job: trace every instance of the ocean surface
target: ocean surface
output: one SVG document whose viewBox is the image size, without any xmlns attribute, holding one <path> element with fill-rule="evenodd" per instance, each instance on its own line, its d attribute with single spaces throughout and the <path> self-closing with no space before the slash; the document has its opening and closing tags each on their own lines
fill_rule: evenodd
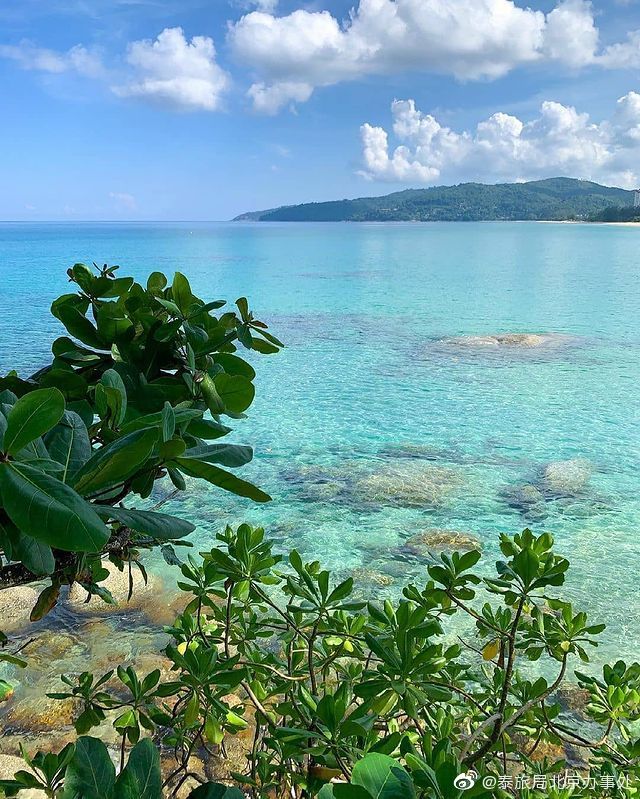
<svg viewBox="0 0 640 799">
<path fill-rule="evenodd" d="M 608 626 L 597 660 L 640 655 L 640 627 L 637 567 L 640 562 L 640 358 L 640 231 L 629 227 L 524 223 L 344 224 L 8 224 L 0 224 L 0 371 L 16 368 L 25 376 L 46 362 L 51 341 L 62 332 L 47 310 L 53 298 L 69 289 L 65 269 L 76 261 L 121 264 L 121 272 L 142 280 L 153 270 L 185 272 L 197 294 L 208 299 L 248 297 L 252 308 L 287 345 L 280 355 L 255 357 L 257 397 L 247 419 L 237 423 L 231 440 L 255 445 L 255 461 L 241 472 L 272 494 L 274 502 L 260 507 L 201 485 L 169 507 L 199 525 L 193 537 L 198 549 L 210 548 L 222 526 L 247 521 L 264 526 L 282 548 L 295 546 L 308 558 L 318 558 L 342 575 L 355 574 L 358 590 L 376 596 L 399 591 L 404 579 L 424 580 L 426 562 L 409 539 L 432 529 L 454 531 L 480 540 L 484 554 L 482 568 L 489 569 L 496 558 L 498 535 L 530 528 L 554 533 L 558 550 L 572 560 L 565 595 Z M 115 632 L 105 651 L 136 624 L 147 626 L 129 646 L 148 648 L 155 632 L 136 613 L 109 622 Z M 548 334 L 540 346 L 522 346 L 477 338 L 504 333 Z M 51 623 L 75 637 L 78 657 L 87 658 L 87 644 L 61 610 Z M 159 562 L 165 592 L 170 595 L 176 571 Z M 74 664 L 69 649 L 60 662 L 50 658 L 51 673 Z"/>
</svg>

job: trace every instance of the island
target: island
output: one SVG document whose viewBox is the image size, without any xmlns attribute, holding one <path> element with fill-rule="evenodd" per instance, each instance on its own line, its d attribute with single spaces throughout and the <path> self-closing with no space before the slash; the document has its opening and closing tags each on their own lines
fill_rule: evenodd
<svg viewBox="0 0 640 799">
<path fill-rule="evenodd" d="M 602 185 L 589 181 L 563 177 L 528 182 L 495 184 L 465 183 L 457 185 L 404 190 L 383 196 L 300 204 L 241 214 L 233 221 L 288 222 L 388 222 L 469 221 L 619 221 L 628 222 L 640 217 L 640 192 Z"/>
</svg>

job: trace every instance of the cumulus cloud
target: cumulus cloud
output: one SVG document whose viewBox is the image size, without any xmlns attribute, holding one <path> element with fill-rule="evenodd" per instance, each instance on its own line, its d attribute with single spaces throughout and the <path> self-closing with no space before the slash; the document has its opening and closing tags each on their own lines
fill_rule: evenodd
<svg viewBox="0 0 640 799">
<path fill-rule="evenodd" d="M 230 76 L 216 63 L 216 54 L 213 39 L 203 36 L 195 36 L 188 42 L 181 27 L 164 29 L 155 40 L 142 40 L 129 43 L 126 60 L 134 72 L 125 83 L 114 86 L 113 90 L 118 96 L 139 98 L 180 110 L 202 110 L 211 111 L 219 109 L 223 96 L 230 84 Z"/>
<path fill-rule="evenodd" d="M 345 21 L 340 21 L 329 12 L 299 9 L 285 16 L 277 16 L 263 9 L 246 14 L 229 28 L 228 40 L 237 58 L 255 71 L 257 78 L 249 93 L 257 110 L 272 113 L 291 103 L 307 100 L 316 88 L 369 75 L 413 71 L 430 71 L 452 75 L 461 80 L 495 79 L 522 65 L 550 61 L 574 68 L 596 63 L 611 67 L 631 66 L 640 58 L 638 45 L 640 34 L 631 34 L 628 42 L 599 52 L 599 33 L 594 21 L 593 9 L 589 0 L 562 0 L 549 14 L 516 5 L 513 0 L 361 0 Z"/>
<path fill-rule="evenodd" d="M 543 102 L 536 117 L 528 122 L 500 111 L 479 123 L 474 130 L 455 131 L 443 125 L 434 116 L 420 112 L 412 100 L 395 100 L 392 105 L 393 135 L 397 142 L 395 147 L 390 147 L 388 131 L 365 123 L 361 128 L 364 168 L 361 173 L 365 178 L 393 182 L 423 184 L 464 180 L 507 181 L 567 175 L 630 187 L 637 185 L 640 181 L 637 171 L 640 163 L 640 94 L 631 92 L 618 100 L 612 118 L 598 123 L 572 107 L 551 101 Z"/>
<path fill-rule="evenodd" d="M 104 68 L 99 54 L 81 45 L 77 45 L 64 52 L 60 52 L 45 48 L 39 47 L 29 40 L 23 40 L 17 45 L 0 45 L 0 57 L 10 59 L 16 62 L 22 69 L 57 74 L 68 72 L 74 72 L 87 77 L 95 78 L 104 75 Z"/>
</svg>

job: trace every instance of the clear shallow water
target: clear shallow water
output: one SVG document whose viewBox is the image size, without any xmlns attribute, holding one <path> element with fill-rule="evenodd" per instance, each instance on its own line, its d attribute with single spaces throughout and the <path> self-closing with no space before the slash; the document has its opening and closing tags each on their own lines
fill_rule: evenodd
<svg viewBox="0 0 640 799">
<path fill-rule="evenodd" d="M 233 439 L 254 444 L 257 458 L 242 472 L 274 495 L 270 506 L 254 506 L 200 486 L 171 507 L 199 524 L 194 539 L 200 549 L 210 546 L 217 529 L 246 520 L 266 526 L 284 547 L 294 546 L 344 574 L 359 569 L 375 570 L 395 580 L 384 590 L 361 573 L 362 586 L 371 593 L 397 590 L 405 578 L 422 579 L 425 563 L 406 550 L 406 539 L 430 527 L 470 532 L 482 542 L 487 566 L 495 559 L 499 532 L 515 533 L 526 526 L 555 533 L 558 550 L 570 557 L 573 566 L 566 594 L 609 626 L 599 657 L 639 657 L 640 645 L 636 567 L 639 561 L 640 365 L 639 230 L 622 227 L 523 223 L 358 225 L 182 224 L 156 225 L 0 225 L 0 371 L 17 366 L 25 375 L 42 364 L 59 329 L 47 313 L 51 299 L 68 289 L 65 268 L 79 260 L 122 264 L 123 272 L 143 279 L 151 270 L 185 271 L 197 293 L 207 298 L 248 296 L 254 309 L 288 345 L 281 355 L 256 359 L 258 395 L 248 420 L 238 423 Z M 524 484 L 542 486 L 541 475 L 550 461 L 588 459 L 594 471 L 583 492 L 550 494 L 532 514 L 505 501 L 504 490 Z M 444 337 L 505 332 L 553 332 L 569 336 L 553 346 L 532 349 L 459 347 L 438 343 Z M 415 500 L 415 487 L 425 485 L 434 492 L 432 501 Z M 167 566 L 160 565 L 167 587 L 175 578 Z M 63 611 L 54 622 L 64 627 L 67 621 Z"/>
</svg>

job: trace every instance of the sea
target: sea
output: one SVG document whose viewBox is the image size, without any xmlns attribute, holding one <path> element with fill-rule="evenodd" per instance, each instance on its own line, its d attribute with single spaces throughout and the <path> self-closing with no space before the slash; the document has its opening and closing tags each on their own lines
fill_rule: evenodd
<svg viewBox="0 0 640 799">
<path fill-rule="evenodd" d="M 307 560 L 319 560 L 341 579 L 353 575 L 359 596 L 398 597 L 405 582 L 425 583 L 430 547 L 449 540 L 478 542 L 483 554 L 478 568 L 489 575 L 500 557 L 498 536 L 528 529 L 553 533 L 557 551 L 570 559 L 571 567 L 561 594 L 608 627 L 594 656 L 594 669 L 605 660 L 637 658 L 640 651 L 640 600 L 637 571 L 640 560 L 640 230 L 625 226 L 536 223 L 179 223 L 0 224 L 0 372 L 15 369 L 25 377 L 47 362 L 51 343 L 63 330 L 48 311 L 53 298 L 71 289 L 65 270 L 75 262 L 120 264 L 120 273 L 142 281 L 154 270 L 186 273 L 196 294 L 208 300 L 248 297 L 252 309 L 287 346 L 278 355 L 248 355 L 257 370 L 256 399 L 245 419 L 233 420 L 230 441 L 254 446 L 255 460 L 238 472 L 271 494 L 272 502 L 261 506 L 197 483 L 163 507 L 196 523 L 193 553 L 211 549 L 223 527 L 247 522 L 264 527 L 280 552 L 296 547 Z M 42 695 L 44 681 L 115 652 L 137 658 L 162 642 L 162 634 L 143 612 L 85 615 L 82 622 L 62 607 L 45 624 L 68 644 L 43 651 L 41 675 L 24 689 Z M 163 601 L 172 602 L 178 569 L 153 556 L 146 565 L 162 584 Z"/>
</svg>

